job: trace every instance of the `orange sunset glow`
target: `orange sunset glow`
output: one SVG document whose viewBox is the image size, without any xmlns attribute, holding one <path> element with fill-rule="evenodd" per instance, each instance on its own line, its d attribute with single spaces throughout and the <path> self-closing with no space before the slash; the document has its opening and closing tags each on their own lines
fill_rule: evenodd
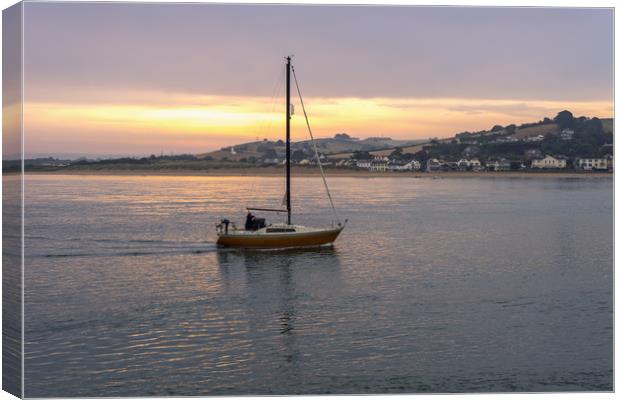
<svg viewBox="0 0 620 400">
<path fill-rule="evenodd" d="M 155 143 L 174 143 L 177 149 L 191 151 L 197 148 L 207 150 L 258 138 L 282 139 L 284 123 L 280 103 L 267 98 L 235 97 L 202 97 L 183 102 L 174 102 L 170 104 L 99 104 L 27 103 L 25 109 L 25 123 L 28 140 L 54 147 L 54 142 L 74 141 L 79 142 L 104 142 L 111 138 L 123 139 L 124 145 L 137 151 L 143 146 L 150 147 Z M 306 103 L 315 133 L 319 136 L 331 136 L 339 131 L 362 137 L 380 135 L 408 139 L 449 136 L 463 130 L 476 130 L 488 128 L 494 123 L 505 124 L 538 120 L 544 116 L 553 116 L 557 111 L 567 107 L 579 115 L 611 116 L 613 111 L 612 103 L 600 101 L 576 102 L 467 99 L 322 98 L 308 98 Z M 292 119 L 293 139 L 307 139 L 298 101 L 294 103 L 299 114 Z M 52 137 L 45 135 L 50 131 L 56 132 Z"/>
</svg>

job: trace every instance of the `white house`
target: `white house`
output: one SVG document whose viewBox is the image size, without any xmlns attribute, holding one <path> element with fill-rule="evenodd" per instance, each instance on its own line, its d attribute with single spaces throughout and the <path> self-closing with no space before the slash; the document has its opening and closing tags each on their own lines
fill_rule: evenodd
<svg viewBox="0 0 620 400">
<path fill-rule="evenodd" d="M 357 160 L 356 163 L 357 168 L 370 169 L 370 168 L 372 162 L 372 160 Z"/>
<path fill-rule="evenodd" d="M 373 160 L 370 165 L 370 171 L 381 172 L 388 171 L 388 166 L 389 166 L 388 162 L 382 159 L 378 158 L 378 159 Z"/>
<path fill-rule="evenodd" d="M 356 165 L 359 168 L 367 169 L 371 171 L 387 171 L 389 168 L 389 161 L 387 157 L 382 157 L 378 156 L 371 160 L 357 160 Z"/>
<path fill-rule="evenodd" d="M 472 158 L 474 159 L 463 159 L 459 160 L 457 164 L 459 169 L 467 169 L 472 168 L 470 169 L 476 170 L 480 168 L 481 166 L 481 162 L 476 158 Z"/>
<path fill-rule="evenodd" d="M 389 163 L 388 164 L 388 170 L 393 171 L 399 171 L 403 170 L 403 165 L 405 164 L 398 162 L 391 162 Z"/>
<path fill-rule="evenodd" d="M 547 169 L 558 169 L 566 167 L 566 159 L 556 158 L 548 155 L 541 159 L 536 159 L 532 160 L 531 166 L 532 168 Z"/>
<path fill-rule="evenodd" d="M 486 162 L 486 166 L 488 170 L 493 171 L 508 171 L 511 169 L 511 165 L 510 161 L 504 158 L 500 158 L 499 160 L 495 159 L 489 160 Z"/>
<path fill-rule="evenodd" d="M 480 168 L 482 165 L 478 158 L 473 158 L 468 161 L 470 166 L 475 169 Z"/>
<path fill-rule="evenodd" d="M 414 170 L 416 171 L 420 170 L 421 166 L 421 164 L 420 162 L 416 160 L 413 160 L 408 163 L 404 165 L 405 170 Z"/>
<path fill-rule="evenodd" d="M 538 136 L 533 136 L 525 138 L 524 140 L 528 142 L 536 142 L 545 140 L 543 135 L 536 135 Z"/>
<path fill-rule="evenodd" d="M 607 170 L 610 166 L 607 158 L 580 158 L 576 160 L 576 167 L 586 170 Z"/>
<path fill-rule="evenodd" d="M 390 163 L 389 165 L 389 169 L 393 171 L 411 171 L 418 170 L 422 167 L 421 166 L 420 162 L 416 160 L 412 160 L 412 161 L 403 164 L 401 163 Z"/>
</svg>

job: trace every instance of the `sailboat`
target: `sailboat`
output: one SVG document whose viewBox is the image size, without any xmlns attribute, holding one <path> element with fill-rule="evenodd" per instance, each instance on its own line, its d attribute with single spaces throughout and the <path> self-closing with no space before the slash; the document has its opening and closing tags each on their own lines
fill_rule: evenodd
<svg viewBox="0 0 620 400">
<path fill-rule="evenodd" d="M 278 209 L 247 207 L 248 212 L 254 211 L 271 212 L 286 212 L 287 216 L 286 223 L 280 223 L 265 225 L 264 219 L 257 219 L 255 224 L 245 229 L 238 228 L 227 219 L 223 219 L 216 225 L 217 245 L 221 247 L 252 248 L 265 248 L 270 249 L 329 245 L 335 241 L 346 225 L 346 219 L 343 224 L 339 218 L 330 193 L 316 146 L 295 73 L 294 68 L 291 64 L 291 59 L 289 55 L 286 59 L 286 186 L 285 200 L 286 209 Z M 332 223 L 331 227 L 310 227 L 292 223 L 291 194 L 291 164 L 290 137 L 291 103 L 290 99 L 291 77 L 292 70 L 293 76 L 316 157 L 328 198 L 336 221 Z"/>
</svg>

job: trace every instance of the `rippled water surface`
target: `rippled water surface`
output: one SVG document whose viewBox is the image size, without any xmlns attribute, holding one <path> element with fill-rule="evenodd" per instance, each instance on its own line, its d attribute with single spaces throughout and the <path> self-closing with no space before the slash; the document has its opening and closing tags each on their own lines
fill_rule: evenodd
<svg viewBox="0 0 620 400">
<path fill-rule="evenodd" d="M 612 277 L 612 179 L 495 179 L 331 178 L 332 191 L 341 212 L 350 222 L 333 248 L 271 252 L 219 250 L 214 245 L 214 224 L 224 215 L 243 220 L 245 205 L 277 207 L 283 195 L 282 178 L 30 176 L 26 177 L 25 364 L 25 393 L 28 397 L 77 396 L 426 392 L 612 390 Z M 319 178 L 294 178 L 295 223 L 330 224 L 329 210 Z"/>
</svg>

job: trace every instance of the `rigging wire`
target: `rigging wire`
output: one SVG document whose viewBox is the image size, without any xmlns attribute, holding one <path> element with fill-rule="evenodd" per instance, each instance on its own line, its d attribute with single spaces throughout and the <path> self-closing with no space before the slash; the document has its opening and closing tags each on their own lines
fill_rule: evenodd
<svg viewBox="0 0 620 400">
<path fill-rule="evenodd" d="M 257 139 L 259 142 L 265 137 L 270 136 L 274 120 L 273 116 L 276 108 L 277 101 L 283 89 L 285 77 L 285 71 L 282 69 L 277 73 L 268 103 L 268 112 L 267 116 L 264 116 L 260 122 L 257 132 L 258 136 Z M 255 179 L 251 179 L 249 194 L 255 193 L 254 188 L 255 190 L 256 183 Z M 250 195 L 249 198 L 254 200 L 254 196 Z"/>
<path fill-rule="evenodd" d="M 284 71 L 279 71 L 275 78 L 273 88 L 268 103 L 268 108 L 269 112 L 268 115 L 263 117 L 259 126 L 257 133 L 259 135 L 258 138 L 260 140 L 266 136 L 268 136 L 271 130 L 274 120 L 271 116 L 274 114 L 277 101 L 282 90 L 285 76 L 284 75 Z"/>
<path fill-rule="evenodd" d="M 285 74 L 285 70 L 282 68 L 278 74 L 278 77 L 274 92 L 271 101 L 271 106 L 269 114 L 270 116 L 274 114 L 277 102 L 280 97 L 280 93 L 284 90 Z M 274 123 L 274 118 L 269 118 L 267 127 L 266 132 L 267 132 L 267 136 L 271 133 L 272 127 Z M 282 184 L 282 190 L 284 193 L 284 198 L 286 198 L 286 186 L 284 181 Z"/>
<path fill-rule="evenodd" d="M 310 136 L 313 147 L 322 178 L 325 188 L 332 210 L 337 221 L 340 226 L 341 222 L 336 209 L 334 205 L 333 201 L 325 176 L 323 168 L 321 162 L 316 144 L 314 139 L 307 114 L 305 108 L 303 100 L 296 76 L 295 68 L 291 66 L 296 88 L 299 96 L 300 102 Z"/>
<path fill-rule="evenodd" d="M 276 99 L 281 98 L 280 94 L 284 91 L 284 85 L 286 76 L 286 72 L 284 68 L 280 69 L 279 78 L 276 91 L 274 95 L 273 101 L 270 113 L 270 115 L 274 115 L 276 105 L 277 103 Z M 286 206 L 286 181 L 282 179 L 281 188 L 282 193 L 283 191 L 283 196 L 280 206 Z M 268 133 L 271 133 L 271 129 L 275 120 L 272 117 L 269 121 Z M 285 166 L 281 163 L 278 164 L 280 165 L 276 164 L 276 169 L 279 165 L 284 172 Z M 279 217 L 280 215 L 278 212 L 277 214 Z M 282 218 L 286 218 L 284 215 Z"/>
<path fill-rule="evenodd" d="M 274 114 L 276 105 L 279 98 L 280 93 L 283 89 L 285 77 L 284 71 L 280 71 L 274 89 L 271 99 L 271 105 L 269 113 L 269 117 L 267 117 L 267 121 L 262 132 L 264 137 L 266 132 L 267 136 L 271 133 L 271 130 L 274 122 L 274 118 L 270 117 Z"/>
</svg>

